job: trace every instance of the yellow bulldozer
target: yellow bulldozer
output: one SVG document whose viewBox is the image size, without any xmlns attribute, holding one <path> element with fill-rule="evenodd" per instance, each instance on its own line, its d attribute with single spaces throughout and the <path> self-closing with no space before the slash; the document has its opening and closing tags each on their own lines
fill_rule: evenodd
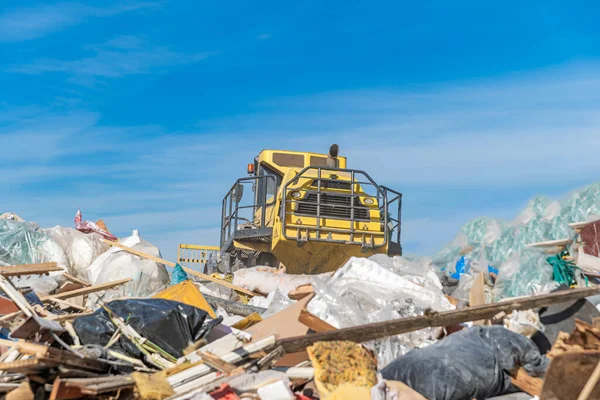
<svg viewBox="0 0 600 400">
<path fill-rule="evenodd" d="M 206 253 L 217 249 L 219 269 L 223 272 L 256 265 L 268 265 L 276 267 L 285 267 L 287 273 L 298 274 L 314 274 L 333 271 L 342 266 L 351 256 L 364 257 L 376 254 L 401 255 L 401 209 L 402 195 L 398 192 L 376 183 L 366 172 L 347 168 L 346 158 L 338 155 L 339 149 L 337 145 L 332 145 L 328 154 L 273 150 L 262 150 L 248 168 L 248 176 L 237 180 L 223 199 L 222 210 L 220 247 L 180 245 L 179 254 L 180 263 L 191 261 L 207 262 Z M 205 257 L 188 257 L 183 253 L 196 249 Z"/>
</svg>

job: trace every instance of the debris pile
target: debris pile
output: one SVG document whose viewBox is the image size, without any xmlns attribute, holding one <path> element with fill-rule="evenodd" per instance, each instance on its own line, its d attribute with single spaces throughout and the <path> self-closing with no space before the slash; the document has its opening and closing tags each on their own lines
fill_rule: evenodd
<svg viewBox="0 0 600 400">
<path fill-rule="evenodd" d="M 598 186 L 561 205 L 537 200 L 512 224 L 482 218 L 464 228 L 461 238 L 434 259 L 376 255 L 366 258 L 351 258 L 334 272 L 316 275 L 290 275 L 284 269 L 260 266 L 223 274 L 187 268 L 161 258 L 160 249 L 143 240 L 138 231 L 118 240 L 102 222 L 87 222 L 78 210 L 74 228 L 60 227 L 44 229 L 9 212 L 0 216 L 0 390 L 9 399 L 26 398 L 73 399 L 89 397 L 157 399 L 261 399 L 265 400 L 350 399 L 406 399 L 463 400 L 492 398 L 516 391 L 545 399 L 599 398 L 600 351 L 600 312 L 585 299 L 600 294 L 594 273 L 600 274 L 598 222 L 587 218 L 600 212 L 587 202 L 600 201 Z"/>
</svg>

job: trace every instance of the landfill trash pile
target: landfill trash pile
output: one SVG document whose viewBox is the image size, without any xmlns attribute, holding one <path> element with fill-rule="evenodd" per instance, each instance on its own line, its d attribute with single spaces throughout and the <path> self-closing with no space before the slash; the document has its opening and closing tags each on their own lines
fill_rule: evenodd
<svg viewBox="0 0 600 400">
<path fill-rule="evenodd" d="M 600 311 L 585 298 L 600 294 L 599 223 L 589 217 L 600 213 L 599 186 L 591 186 L 562 204 L 537 199 L 512 223 L 480 218 L 465 227 L 459 239 L 434 258 L 378 255 L 365 258 L 352 257 L 332 273 L 313 275 L 288 275 L 284 269 L 261 266 L 240 269 L 231 274 L 208 273 L 210 269 L 190 269 L 161 258 L 160 250 L 145 240 L 137 230 L 119 240 L 102 221 L 85 221 L 78 210 L 73 227 L 43 228 L 12 213 L 0 214 L 0 391 L 9 399 L 71 399 L 84 398 L 305 400 L 310 399 L 408 399 L 459 400 L 484 399 L 519 392 L 528 398 L 557 399 L 600 398 Z"/>
</svg>

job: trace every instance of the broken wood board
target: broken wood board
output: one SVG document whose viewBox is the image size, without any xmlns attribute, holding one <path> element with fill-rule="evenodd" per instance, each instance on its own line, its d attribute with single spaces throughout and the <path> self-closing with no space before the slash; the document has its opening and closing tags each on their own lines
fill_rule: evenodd
<svg viewBox="0 0 600 400">
<path fill-rule="evenodd" d="M 45 296 L 41 298 L 41 301 L 48 301 L 52 298 L 63 300 L 79 296 L 86 295 L 97 292 L 113 288 L 122 285 L 131 281 L 131 278 L 126 278 L 120 280 L 92 286 L 82 288 L 71 291 L 55 294 L 51 296 Z"/>
<path fill-rule="evenodd" d="M 562 291 L 549 294 L 526 297 L 498 303 L 482 305 L 459 310 L 436 312 L 427 311 L 423 316 L 412 317 L 393 320 L 340 329 L 336 331 L 318 333 L 280 339 L 277 345 L 282 345 L 286 351 L 290 353 L 302 351 L 311 345 L 319 341 L 349 340 L 360 343 L 431 327 L 443 327 L 470 321 L 492 318 L 500 312 L 510 313 L 515 310 L 527 310 L 578 299 L 595 295 L 600 293 L 600 288 L 582 288 Z"/>
<path fill-rule="evenodd" d="M 219 357 L 211 353 L 207 352 L 198 352 L 200 357 L 205 364 L 221 372 L 226 373 L 230 373 L 236 370 L 237 368 L 236 366 L 223 360 Z"/>
<path fill-rule="evenodd" d="M 186 268 L 182 267 L 186 273 L 199 277 L 205 280 L 213 282 L 245 294 L 252 296 L 262 296 L 261 294 L 255 293 L 244 288 L 232 284 L 223 280 Z M 175 267 L 176 263 L 171 262 L 147 253 L 142 252 L 117 242 L 112 242 L 103 238 L 103 242 L 111 246 L 117 247 L 130 253 L 156 262 L 162 264 L 173 267 Z"/>
<path fill-rule="evenodd" d="M 540 396 L 542 388 L 544 382 L 543 379 L 535 377 L 531 377 L 523 368 L 519 368 L 514 376 L 511 376 L 511 380 L 512 384 L 519 388 L 524 392 L 532 396 Z"/>
<path fill-rule="evenodd" d="M 7 277 L 19 276 L 24 275 L 42 275 L 46 274 L 50 272 L 60 271 L 64 271 L 64 269 L 57 266 L 57 262 L 48 262 L 50 263 L 28 264 L 18 265 L 7 267 L 0 267 L 0 275 Z"/>
<path fill-rule="evenodd" d="M 541 400 L 577 400 L 600 361 L 600 351 L 573 351 L 555 356 L 552 360 L 545 375 L 545 378 L 540 397 Z M 600 399 L 600 385 L 597 385 L 588 397 L 588 399 Z"/>
<path fill-rule="evenodd" d="M 313 293 L 314 293 L 314 288 L 313 290 L 312 284 L 306 284 L 300 286 L 293 290 L 292 290 L 288 293 L 288 297 L 293 300 L 299 300 Z"/>
</svg>

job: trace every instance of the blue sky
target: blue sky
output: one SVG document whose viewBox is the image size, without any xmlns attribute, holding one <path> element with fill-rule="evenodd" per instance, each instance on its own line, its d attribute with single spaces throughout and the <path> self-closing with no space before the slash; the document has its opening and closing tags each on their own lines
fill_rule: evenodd
<svg viewBox="0 0 600 400">
<path fill-rule="evenodd" d="M 44 226 L 70 225 L 79 206 L 88 220 L 103 218 L 114 233 L 126 236 L 133 228 L 162 249 L 163 256 L 174 259 L 178 242 L 218 244 L 221 197 L 259 150 L 271 147 L 323 152 L 336 141 L 352 167 L 367 170 L 375 179 L 404 193 L 404 246 L 407 251 L 430 255 L 452 239 L 464 223 L 480 215 L 511 219 L 535 195 L 558 197 L 598 179 L 600 138 L 600 9 L 595 2 L 533 1 L 311 2 L 256 2 L 138 1 L 32 2 L 3 0 L 0 10 L 0 174 L 4 183 L 0 212 L 13 211 Z"/>
</svg>

